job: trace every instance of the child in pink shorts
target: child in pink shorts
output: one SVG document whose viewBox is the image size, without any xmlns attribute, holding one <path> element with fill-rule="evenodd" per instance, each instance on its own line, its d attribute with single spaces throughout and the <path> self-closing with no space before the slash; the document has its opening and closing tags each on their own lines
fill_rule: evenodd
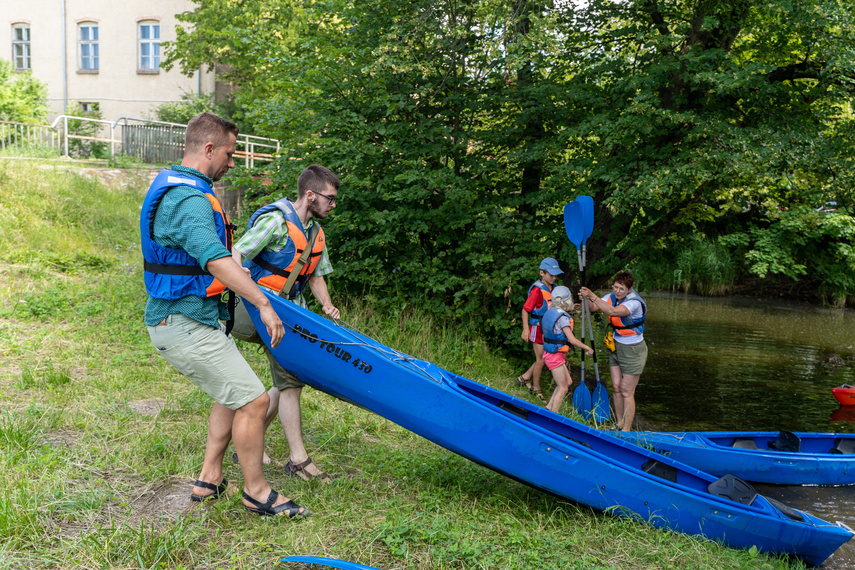
<svg viewBox="0 0 855 570">
<path fill-rule="evenodd" d="M 551 372 L 556 383 L 556 387 L 546 407 L 552 411 L 558 413 L 565 398 L 569 392 L 572 381 L 569 370 L 565 365 L 566 355 L 569 350 L 569 346 L 574 346 L 586 351 L 588 355 L 593 355 L 593 349 L 576 338 L 573 333 L 574 322 L 569 313 L 575 308 L 571 292 L 567 287 L 559 286 L 552 291 L 552 305 L 542 319 L 544 352 L 543 361 L 547 368 Z"/>
</svg>

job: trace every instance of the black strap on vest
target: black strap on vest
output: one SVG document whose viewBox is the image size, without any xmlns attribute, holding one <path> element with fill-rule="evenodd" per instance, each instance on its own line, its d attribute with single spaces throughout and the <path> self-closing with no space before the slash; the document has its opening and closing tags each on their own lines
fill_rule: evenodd
<svg viewBox="0 0 855 570">
<path fill-rule="evenodd" d="M 225 335 L 228 336 L 232 330 L 235 320 L 235 310 L 237 302 L 235 294 L 232 290 L 228 290 L 227 297 L 227 310 L 230 318 L 226 321 L 225 328 Z"/>
<path fill-rule="evenodd" d="M 645 320 L 643 318 L 641 321 L 630 325 L 622 326 L 617 326 L 613 324 L 610 323 L 609 326 L 616 330 L 624 330 L 636 328 L 644 324 Z"/>
<path fill-rule="evenodd" d="M 161 274 L 174 275 L 196 276 L 201 275 L 210 275 L 210 273 L 206 271 L 198 265 L 189 266 L 167 265 L 151 263 L 147 261 L 144 261 L 144 271 Z"/>
</svg>

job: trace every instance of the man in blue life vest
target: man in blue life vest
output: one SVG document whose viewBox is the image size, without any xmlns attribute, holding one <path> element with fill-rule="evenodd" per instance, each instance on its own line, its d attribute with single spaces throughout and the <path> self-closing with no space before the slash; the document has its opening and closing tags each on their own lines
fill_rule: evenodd
<svg viewBox="0 0 855 570">
<path fill-rule="evenodd" d="M 338 178 L 331 170 L 319 165 L 312 165 L 304 169 L 297 181 L 297 201 L 283 198 L 260 209 L 251 216 L 247 231 L 234 246 L 245 258 L 244 265 L 258 284 L 276 293 L 280 293 L 294 269 L 296 277 L 286 297 L 304 308 L 308 308 L 303 294 L 307 285 L 327 316 L 338 320 L 341 311 L 332 304 L 324 276 L 332 272 L 324 234 L 318 220 L 324 219 L 335 208 L 340 184 Z M 278 413 L 289 448 L 289 460 L 284 468 L 290 476 L 305 480 L 318 479 L 326 484 L 331 478 L 314 464 L 305 447 L 302 434 L 300 399 L 304 384 L 279 364 L 262 341 L 242 302 L 235 310 L 235 324 L 232 334 L 238 339 L 262 345 L 269 362 L 273 384 L 268 393 L 271 402 L 266 419 L 266 425 L 270 424 Z M 300 257 L 305 250 L 308 256 L 301 267 Z"/>
<path fill-rule="evenodd" d="M 241 468 L 244 476 L 243 505 L 248 510 L 266 516 L 306 517 L 310 512 L 271 489 L 262 472 L 264 424 L 269 398 L 262 384 L 240 353 L 220 319 L 230 319 L 220 295 L 226 288 L 256 304 L 274 345 L 280 342 L 284 334 L 283 325 L 263 293 L 239 264 L 232 249 L 232 225 L 213 192 L 212 185 L 232 168 L 238 130 L 234 124 L 211 113 L 202 113 L 191 120 L 186 128 L 185 153 L 181 164 L 163 170 L 152 183 L 142 206 L 140 224 L 146 290 L 149 295 L 145 311 L 145 320 L 151 340 L 161 356 L 215 400 L 209 419 L 206 448 L 201 472 L 192 490 L 191 499 L 198 502 L 217 499 L 230 489 L 221 468 L 225 452 L 231 440 L 242 457 Z"/>
<path fill-rule="evenodd" d="M 624 431 L 631 431 L 636 408 L 634 394 L 647 360 L 648 349 L 643 336 L 647 307 L 645 301 L 633 290 L 634 278 L 630 272 L 620 272 L 614 276 L 613 292 L 601 298 L 584 286 L 580 290 L 580 296 L 585 297 L 591 302 L 590 311 L 600 310 L 608 316 L 610 325 L 614 332 L 614 351 L 610 354 L 609 363 L 614 395 L 614 404 L 618 428 Z"/>
</svg>

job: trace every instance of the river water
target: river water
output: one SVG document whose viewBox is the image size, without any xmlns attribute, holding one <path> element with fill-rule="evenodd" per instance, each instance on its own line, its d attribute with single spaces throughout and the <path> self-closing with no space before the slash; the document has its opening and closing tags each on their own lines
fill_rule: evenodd
<svg viewBox="0 0 855 570">
<path fill-rule="evenodd" d="M 855 384 L 855 311 L 836 310 L 782 301 L 739 298 L 709 298 L 681 295 L 647 294 L 648 314 L 645 335 L 649 348 L 648 362 L 636 392 L 637 414 L 641 428 L 668 431 L 717 430 L 855 432 L 855 406 L 840 407 L 830 389 L 843 384 Z M 855 487 L 804 487 L 755 485 L 759 492 L 827 520 L 842 521 L 855 530 Z M 855 539 L 838 550 L 821 568 L 825 570 L 855 568 Z M 601 372 L 608 376 L 607 368 L 601 363 Z"/>
</svg>

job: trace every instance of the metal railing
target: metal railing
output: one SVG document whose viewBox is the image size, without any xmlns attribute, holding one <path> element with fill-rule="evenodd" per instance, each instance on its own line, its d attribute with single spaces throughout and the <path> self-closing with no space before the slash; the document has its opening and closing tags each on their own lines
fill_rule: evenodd
<svg viewBox="0 0 855 570">
<path fill-rule="evenodd" d="M 47 125 L 38 125 L 4 121 L 0 121 L 0 149 L 14 148 L 19 149 L 37 149 L 46 148 L 60 150 L 60 135 L 55 129 Z"/>
<path fill-rule="evenodd" d="M 123 153 L 144 162 L 162 164 L 180 162 L 183 157 L 186 125 L 123 116 L 114 122 L 86 117 L 60 115 L 49 125 L 39 125 L 0 121 L 0 149 L 11 148 L 30 149 L 47 147 L 59 151 L 66 157 L 70 156 L 70 141 L 85 141 L 109 144 L 111 158 Z M 236 162 L 241 159 L 247 168 L 254 167 L 256 162 L 271 162 L 281 149 L 279 140 L 241 134 L 237 141 Z M 69 131 L 69 121 L 77 121 L 100 125 L 99 136 L 75 134 Z"/>
</svg>

